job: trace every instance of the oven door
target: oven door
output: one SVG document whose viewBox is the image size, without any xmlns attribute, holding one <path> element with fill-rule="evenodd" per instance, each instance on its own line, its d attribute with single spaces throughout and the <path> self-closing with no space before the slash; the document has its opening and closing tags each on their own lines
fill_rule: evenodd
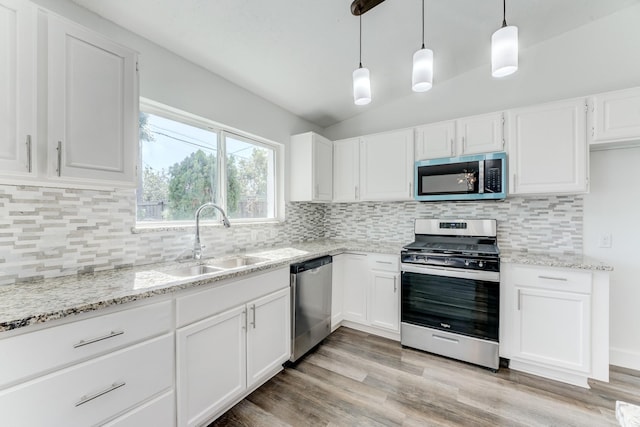
<svg viewBox="0 0 640 427">
<path fill-rule="evenodd" d="M 401 287 L 401 322 L 426 327 L 498 342 L 499 312 L 499 273 L 493 272 L 442 268 L 402 263 Z"/>
</svg>

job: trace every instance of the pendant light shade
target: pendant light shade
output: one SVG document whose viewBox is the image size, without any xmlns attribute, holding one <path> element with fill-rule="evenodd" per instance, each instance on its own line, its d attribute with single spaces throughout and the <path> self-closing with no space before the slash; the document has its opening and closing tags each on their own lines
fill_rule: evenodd
<svg viewBox="0 0 640 427">
<path fill-rule="evenodd" d="M 413 58 L 412 89 L 415 92 L 425 92 L 432 88 L 433 70 L 433 51 L 430 49 L 422 48 L 414 53 Z"/>
<path fill-rule="evenodd" d="M 433 50 L 425 48 L 424 39 L 424 0 L 422 0 L 422 47 L 414 53 L 413 58 L 412 85 L 412 90 L 415 92 L 426 92 L 432 88 L 433 72 Z"/>
<path fill-rule="evenodd" d="M 353 89 L 354 101 L 356 105 L 365 105 L 370 103 L 371 101 L 370 73 L 368 68 L 358 67 L 353 73 Z"/>
<path fill-rule="evenodd" d="M 492 52 L 491 50 L 492 73 L 492 77 L 502 77 L 510 75 L 517 71 L 518 67 L 518 28 L 515 26 L 508 26 L 506 22 L 506 0 L 503 0 L 503 22 L 502 27 L 493 33 L 491 40 Z"/>
<path fill-rule="evenodd" d="M 359 26 L 360 35 L 359 42 L 360 40 L 359 51 L 359 66 L 353 73 L 353 87 L 354 103 L 357 105 L 365 105 L 371 102 L 371 96 L 370 73 L 368 68 L 363 68 L 361 59 L 362 55 L 362 14 L 359 14 L 360 19 Z"/>
</svg>

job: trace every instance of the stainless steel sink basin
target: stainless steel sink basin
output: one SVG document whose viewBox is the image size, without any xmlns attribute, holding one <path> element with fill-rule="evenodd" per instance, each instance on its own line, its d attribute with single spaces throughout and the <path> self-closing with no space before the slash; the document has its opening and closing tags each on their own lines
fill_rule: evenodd
<svg viewBox="0 0 640 427">
<path fill-rule="evenodd" d="M 207 262 L 207 265 L 223 269 L 232 269 L 257 264 L 263 262 L 268 261 L 268 258 L 247 256 L 237 256 L 233 257 L 211 260 Z"/>
<path fill-rule="evenodd" d="M 183 267 L 168 271 L 167 270 L 167 274 L 174 276 L 183 277 L 189 277 L 203 275 L 205 274 L 218 272 L 224 270 L 221 268 L 209 265 L 196 265 L 189 267 Z"/>
</svg>

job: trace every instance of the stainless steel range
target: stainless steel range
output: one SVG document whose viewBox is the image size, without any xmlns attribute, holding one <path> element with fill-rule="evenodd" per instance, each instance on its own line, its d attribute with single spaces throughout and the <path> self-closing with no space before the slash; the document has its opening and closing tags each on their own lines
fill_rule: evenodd
<svg viewBox="0 0 640 427">
<path fill-rule="evenodd" d="M 497 245 L 495 220 L 457 220 L 415 219 L 415 241 L 405 246 L 401 254 L 401 341 L 402 345 L 419 349 L 498 370 L 499 365 L 498 344 L 499 318 L 499 250 Z"/>
</svg>

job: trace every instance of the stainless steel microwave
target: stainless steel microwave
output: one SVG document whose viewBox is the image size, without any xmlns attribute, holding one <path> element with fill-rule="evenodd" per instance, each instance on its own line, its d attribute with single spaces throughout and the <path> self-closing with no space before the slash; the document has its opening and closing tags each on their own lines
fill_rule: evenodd
<svg viewBox="0 0 640 427">
<path fill-rule="evenodd" d="M 466 200 L 504 199 L 507 193 L 506 182 L 506 152 L 493 153 L 418 161 L 415 164 L 415 199 L 421 201 Z"/>
</svg>

